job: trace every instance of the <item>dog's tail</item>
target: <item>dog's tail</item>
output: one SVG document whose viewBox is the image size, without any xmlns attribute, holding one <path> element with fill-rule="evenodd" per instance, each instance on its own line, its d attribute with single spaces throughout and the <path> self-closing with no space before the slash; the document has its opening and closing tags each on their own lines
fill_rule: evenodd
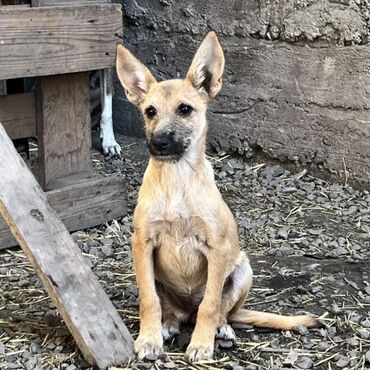
<svg viewBox="0 0 370 370">
<path fill-rule="evenodd" d="M 300 326 L 304 326 L 308 328 L 311 328 L 320 326 L 320 323 L 317 318 L 308 315 L 290 316 L 286 316 L 270 313 L 249 310 L 243 309 L 238 309 L 235 313 L 231 313 L 228 319 L 229 322 L 232 323 L 249 324 L 257 327 L 284 330 L 294 330 Z"/>
</svg>

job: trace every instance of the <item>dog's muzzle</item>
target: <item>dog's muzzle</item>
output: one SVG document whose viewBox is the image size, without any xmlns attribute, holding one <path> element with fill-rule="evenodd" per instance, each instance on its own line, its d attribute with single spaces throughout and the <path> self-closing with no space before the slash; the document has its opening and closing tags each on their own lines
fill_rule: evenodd
<svg viewBox="0 0 370 370">
<path fill-rule="evenodd" d="M 185 147 L 184 142 L 178 139 L 175 139 L 175 136 L 173 132 L 160 132 L 152 135 L 148 143 L 149 150 L 152 155 L 159 159 L 164 160 L 170 159 L 171 161 L 173 160 L 180 159 L 184 153 L 186 148 Z"/>
</svg>

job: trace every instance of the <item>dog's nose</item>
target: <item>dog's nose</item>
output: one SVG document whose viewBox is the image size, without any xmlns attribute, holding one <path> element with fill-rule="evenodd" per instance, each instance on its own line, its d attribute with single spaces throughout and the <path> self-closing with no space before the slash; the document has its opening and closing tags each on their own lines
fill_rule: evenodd
<svg viewBox="0 0 370 370">
<path fill-rule="evenodd" d="M 167 149 L 170 143 L 170 138 L 168 134 L 166 133 L 160 133 L 152 136 L 151 141 L 151 143 L 156 150 L 163 151 Z"/>
</svg>

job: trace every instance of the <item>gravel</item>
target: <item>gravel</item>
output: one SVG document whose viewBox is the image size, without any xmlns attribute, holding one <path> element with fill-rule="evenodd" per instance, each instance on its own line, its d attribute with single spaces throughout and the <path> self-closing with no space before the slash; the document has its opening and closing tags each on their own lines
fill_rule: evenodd
<svg viewBox="0 0 370 370">
<path fill-rule="evenodd" d="M 312 176 L 306 169 L 289 167 L 279 164 L 244 162 L 236 158 L 211 156 L 217 182 L 238 223 L 242 249 L 248 250 L 255 275 L 254 284 L 247 303 L 249 308 L 287 314 L 310 312 L 321 317 L 322 327 L 308 330 L 303 326 L 292 332 L 282 332 L 233 324 L 237 337 L 236 343 L 218 340 L 213 361 L 191 367 L 183 359 L 184 350 L 190 339 L 191 326 L 185 325 L 177 338 L 166 344 L 166 354 L 153 362 L 131 361 L 127 369 L 278 369 L 370 369 L 370 268 L 370 192 L 334 183 Z M 66 370 L 89 369 L 55 308 L 46 295 L 39 280 L 20 249 L 0 250 L 0 369 L 61 369 Z M 104 175 L 123 176 L 127 179 L 128 215 L 98 227 L 73 233 L 73 237 L 113 303 L 124 319 L 134 337 L 138 334 L 138 292 L 136 287 L 130 246 L 132 213 L 147 160 L 147 153 L 143 140 L 120 137 L 124 155 L 122 159 L 104 159 L 97 151 L 92 154 L 95 171 Z"/>
</svg>

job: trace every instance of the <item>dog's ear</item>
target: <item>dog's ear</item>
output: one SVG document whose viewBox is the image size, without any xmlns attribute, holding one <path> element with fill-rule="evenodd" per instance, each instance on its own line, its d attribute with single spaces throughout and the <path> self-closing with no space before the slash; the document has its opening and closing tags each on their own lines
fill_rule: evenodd
<svg viewBox="0 0 370 370">
<path fill-rule="evenodd" d="M 215 97 L 222 87 L 222 77 L 224 69 L 224 54 L 215 32 L 209 32 L 202 42 L 195 55 L 186 77 L 186 78 L 190 80 L 194 87 L 202 93 L 207 93 L 210 99 L 211 98 Z"/>
<path fill-rule="evenodd" d="M 128 100 L 132 103 L 137 106 L 141 104 L 151 85 L 157 82 L 147 67 L 143 64 L 127 49 L 123 45 L 119 44 L 117 47 L 117 53 L 116 68 L 119 79 L 126 93 Z"/>
</svg>

